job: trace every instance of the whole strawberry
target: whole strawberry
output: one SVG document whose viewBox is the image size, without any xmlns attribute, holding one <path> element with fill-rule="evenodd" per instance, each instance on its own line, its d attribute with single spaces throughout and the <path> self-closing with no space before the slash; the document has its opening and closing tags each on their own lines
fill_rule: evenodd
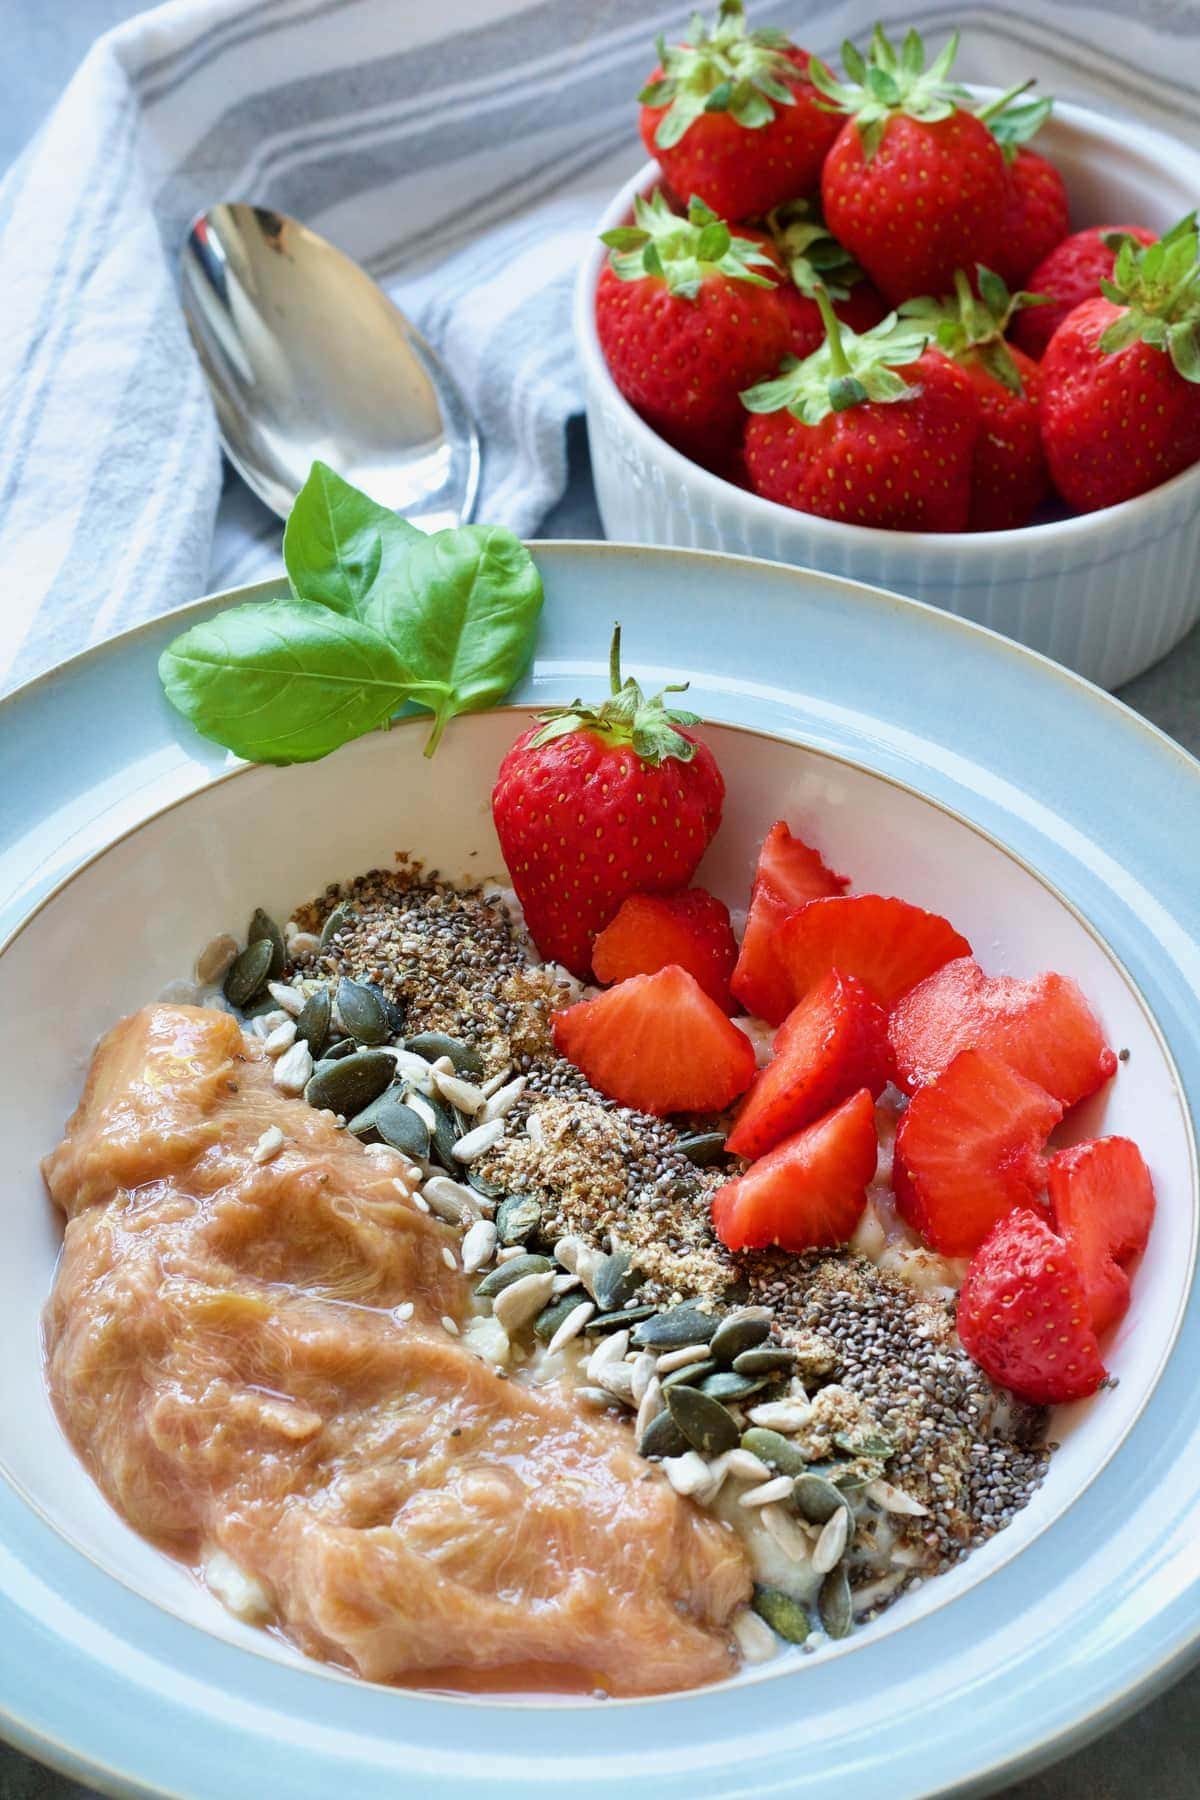
<svg viewBox="0 0 1200 1800">
<path fill-rule="evenodd" d="M 977 407 L 965 376 L 936 350 L 927 350 L 927 331 L 898 327 L 893 316 L 866 334 L 853 334 L 839 324 L 826 295 L 816 296 L 827 333 L 825 345 L 802 363 L 791 362 L 779 377 L 742 394 L 751 416 L 745 430 L 745 458 L 751 482 L 758 494 L 799 510 L 850 523 L 901 530 L 954 531 L 966 529 L 970 499 L 971 464 L 977 431 Z"/>
<path fill-rule="evenodd" d="M 986 123 L 999 144 L 1007 168 L 1007 202 L 996 247 L 996 269 L 1010 288 L 1021 288 L 1036 266 L 1066 237 L 1069 229 L 1069 202 L 1063 178 L 1051 161 L 1028 145 L 1050 115 L 1053 103 L 1050 98 L 1015 101 L 1015 95 L 1005 95 L 977 115 Z"/>
<path fill-rule="evenodd" d="M 512 882 L 539 952 L 584 979 L 590 974 L 593 941 L 631 893 L 659 893 L 685 888 L 720 822 L 725 786 L 711 750 L 687 729 L 700 722 L 697 715 L 666 705 L 666 692 L 647 700 L 633 677 L 621 681 L 619 626 L 614 632 L 610 660 L 611 696 L 593 708 L 580 701 L 547 715 L 519 737 L 502 762 L 492 794 L 493 819 Z"/>
<path fill-rule="evenodd" d="M 1055 302 L 1021 314 L 1014 321 L 1013 339 L 1025 353 L 1039 361 L 1060 324 L 1075 306 L 1100 294 L 1102 281 L 1112 275 L 1121 241 L 1129 237 L 1142 246 L 1155 242 L 1155 233 L 1138 225 L 1091 227 L 1063 239 L 1029 274 L 1025 283 L 1030 290 Z"/>
<path fill-rule="evenodd" d="M 819 286 L 828 294 L 836 316 L 855 333 L 863 333 L 883 320 L 890 309 L 857 262 L 832 236 L 813 202 L 799 199 L 772 211 L 768 219 L 772 243 L 790 279 L 780 286 L 780 297 L 791 322 L 790 352 L 800 360 L 818 350 L 826 333 L 815 295 Z"/>
<path fill-rule="evenodd" d="M 693 200 L 686 220 L 673 213 L 660 193 L 635 203 L 635 224 L 603 234 L 612 254 L 601 273 L 596 296 L 596 324 L 601 347 L 616 385 L 647 422 L 688 454 L 714 457 L 733 447 L 742 427 L 739 390 L 773 372 L 787 348 L 791 329 L 776 289 L 783 276 L 774 253 L 755 238 L 734 236 L 701 201 Z"/>
<path fill-rule="evenodd" d="M 763 28 L 747 34 L 742 0 L 721 0 L 716 26 L 710 31 L 698 15 L 692 19 L 689 43 L 670 48 L 658 39 L 659 65 L 641 94 L 640 136 L 678 196 L 700 196 L 721 217 L 738 220 L 761 216 L 785 201 L 817 190 L 824 157 L 840 126 L 823 108 L 808 76 L 809 57 L 780 31 Z"/>
<path fill-rule="evenodd" d="M 1019 293 L 1013 296 L 997 274 L 981 266 L 978 272 L 979 296 L 973 294 L 964 271 L 956 273 L 954 299 L 911 301 L 901 309 L 903 317 L 927 328 L 939 349 L 958 366 L 973 391 L 978 406 L 979 424 L 972 464 L 968 529 L 999 530 L 1025 525 L 1050 489 L 1040 423 L 1041 371 L 1038 364 L 1004 341 L 1004 332 L 1017 309 L 1034 302 L 1035 296 Z"/>
<path fill-rule="evenodd" d="M 1191 216 L 1159 242 L 1142 248 L 1127 238 L 1119 250 L 1112 280 L 1102 281 L 1103 294 L 1076 307 L 1058 328 L 1043 359 L 1042 433 L 1052 479 L 1063 498 L 1080 511 L 1092 511 L 1127 500 L 1165 482 L 1200 459 L 1200 239 Z"/>
<path fill-rule="evenodd" d="M 955 270 L 984 262 L 994 267 L 997 236 L 1008 198 L 1004 156 L 987 126 L 964 107 L 968 91 L 948 79 L 958 42 L 956 33 L 927 70 L 921 37 L 910 30 L 899 52 L 877 25 L 866 60 L 850 42 L 842 50 L 849 82 L 840 82 L 814 61 L 811 77 L 832 106 L 849 115 L 830 151 L 823 169 L 821 193 L 826 223 L 892 305 L 922 294 L 940 295 L 951 290 Z"/>
</svg>

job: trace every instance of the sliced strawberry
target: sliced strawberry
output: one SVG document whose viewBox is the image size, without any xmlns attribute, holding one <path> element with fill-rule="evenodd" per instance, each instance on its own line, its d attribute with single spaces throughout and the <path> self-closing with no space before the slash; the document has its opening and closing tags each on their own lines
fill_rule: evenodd
<svg viewBox="0 0 1200 1800">
<path fill-rule="evenodd" d="M 811 899 L 839 894 L 848 884 L 848 879 L 827 869 L 818 852 L 793 835 L 784 821 L 775 822 L 763 842 L 755 875 L 747 923 L 731 985 L 734 996 L 746 1011 L 777 1025 L 785 1018 L 792 1005 L 791 990 L 783 974 L 774 948 L 775 933 L 788 914 Z"/>
<path fill-rule="evenodd" d="M 722 1110 L 747 1088 L 756 1070 L 754 1047 L 687 971 L 673 964 L 655 974 L 635 976 L 592 998 L 553 1015 L 553 1038 L 559 1053 L 573 1062 L 597 1089 L 622 1104 L 654 1115 Z"/>
<path fill-rule="evenodd" d="M 743 1101 L 726 1149 L 752 1160 L 820 1116 L 858 1089 L 866 1087 L 874 1098 L 881 1092 L 888 1075 L 886 1013 L 855 978 L 833 971 L 792 1011 L 775 1037 L 774 1054 Z"/>
<path fill-rule="evenodd" d="M 739 1177 L 719 1187 L 712 1199 L 712 1222 L 718 1237 L 730 1249 L 756 1249 L 774 1245 L 791 1252 L 844 1244 L 853 1233 L 865 1206 L 866 1188 L 876 1171 L 877 1143 L 873 1100 L 870 1091 L 864 1087 L 832 1112 L 780 1143 Z"/>
<path fill-rule="evenodd" d="M 1044 1142 L 1064 1111 L 1060 1103 L 997 1057 L 970 1048 L 960 1053 L 937 1079 L 919 1090 L 901 1117 L 895 1141 L 893 1184 L 900 1212 L 937 1252 L 954 1256 L 968 1254 L 980 1244 L 993 1225 L 1016 1206 L 1032 1204 L 1045 1184 Z"/>
<path fill-rule="evenodd" d="M 986 976 L 973 959 L 962 957 L 947 963 L 901 997 L 889 1019 L 889 1033 L 898 1083 L 910 1092 L 937 1076 L 963 1048 L 980 1048 L 998 1056 L 1068 1107 L 1097 1089 L 1116 1071 L 1117 1060 L 1077 984 L 1058 974 L 1046 973 L 1029 980 Z"/>
<path fill-rule="evenodd" d="M 866 894 L 812 900 L 789 917 L 779 929 L 774 943 L 795 1000 L 800 999 L 834 967 L 857 977 L 883 1005 L 890 1007 L 900 996 L 947 961 L 970 953 L 970 944 L 945 919 L 899 899 Z"/>
<path fill-rule="evenodd" d="M 1130 1287 L 1128 1274 L 1121 1265 L 1145 1249 L 1154 1215 L 1155 1201 L 1150 1173 L 1135 1143 L 1123 1137 L 1112 1137 L 1074 1145 L 1055 1154 L 1048 1163 L 1048 1195 L 1052 1216 L 1079 1270 L 1097 1334 L 1116 1323 L 1128 1308 Z"/>
<path fill-rule="evenodd" d="M 1019 1208 L 997 1223 L 975 1253 L 960 1290 L 957 1315 L 958 1333 L 966 1351 L 991 1379 L 1033 1404 L 1054 1404 L 1084 1397 L 1096 1391 L 1106 1374 L 1089 1316 L 1083 1284 L 1067 1248 L 1037 1213 Z"/>
<path fill-rule="evenodd" d="M 593 968 L 597 981 L 607 986 L 633 975 L 654 973 L 672 963 L 687 969 L 713 999 L 727 1011 L 730 1007 L 730 978 L 738 954 L 726 905 L 698 886 L 674 894 L 656 895 L 634 894 L 624 901 L 610 924 L 595 938 Z"/>
</svg>

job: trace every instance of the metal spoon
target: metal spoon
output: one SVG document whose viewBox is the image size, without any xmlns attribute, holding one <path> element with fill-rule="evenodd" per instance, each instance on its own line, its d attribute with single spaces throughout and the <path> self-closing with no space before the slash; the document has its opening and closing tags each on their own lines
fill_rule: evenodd
<svg viewBox="0 0 1200 1800">
<path fill-rule="evenodd" d="M 245 204 L 222 204 L 196 217 L 181 255 L 182 301 L 191 335 L 213 393 L 222 443 L 231 462 L 256 494 L 283 518 L 317 458 L 416 525 L 430 532 L 469 520 L 476 500 L 480 456 L 477 430 L 461 391 L 428 344 L 357 263 L 287 215 Z"/>
</svg>

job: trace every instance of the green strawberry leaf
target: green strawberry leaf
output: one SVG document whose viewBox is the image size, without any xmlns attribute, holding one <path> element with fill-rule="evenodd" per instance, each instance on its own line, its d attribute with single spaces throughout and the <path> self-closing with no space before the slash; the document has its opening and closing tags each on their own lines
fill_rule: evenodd
<svg viewBox="0 0 1200 1800">
<path fill-rule="evenodd" d="M 648 201 L 639 196 L 634 202 L 635 224 L 604 233 L 601 240 L 611 249 L 610 266 L 619 279 L 632 282 L 650 276 L 665 279 L 671 295 L 694 300 L 704 280 L 713 273 L 765 288 L 776 285 L 777 267 L 758 241 L 735 236 L 697 196 L 691 199 L 686 220 L 674 212 L 659 189 Z"/>
<path fill-rule="evenodd" d="M 704 113 L 727 113 L 749 131 L 760 129 L 776 116 L 776 105 L 793 105 L 796 100 L 789 84 L 799 74 L 787 51 L 792 47 L 785 32 L 762 28 L 747 32 L 743 0 L 721 0 L 715 25 L 711 29 L 700 14 L 692 15 L 685 43 L 670 47 L 660 36 L 656 41 L 660 71 L 637 96 L 641 105 L 666 108 L 655 130 L 655 146 L 664 151 L 675 147 Z"/>
<path fill-rule="evenodd" d="M 893 403 L 914 399 L 920 390 L 908 384 L 896 369 L 914 361 L 926 350 L 932 333 L 898 321 L 894 313 L 867 333 L 857 334 L 836 319 L 828 295 L 819 288 L 815 297 L 826 328 L 826 341 L 804 361 L 785 357 L 779 376 L 741 392 L 741 404 L 752 413 L 770 413 L 785 410 L 802 423 L 814 427 L 831 414 L 841 412 L 866 401 Z"/>
</svg>

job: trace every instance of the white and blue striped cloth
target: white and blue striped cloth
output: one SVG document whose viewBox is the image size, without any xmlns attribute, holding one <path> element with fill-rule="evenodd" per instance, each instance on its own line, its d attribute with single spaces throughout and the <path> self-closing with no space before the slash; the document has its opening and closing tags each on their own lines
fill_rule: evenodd
<svg viewBox="0 0 1200 1800">
<path fill-rule="evenodd" d="M 51 118 L 0 188 L 0 691 L 127 626 L 206 591 L 258 577 L 278 567 L 279 526 L 232 477 L 223 483 L 215 422 L 176 299 L 176 254 L 194 212 L 221 199 L 248 199 L 298 215 L 364 262 L 450 360 L 477 414 L 486 446 L 480 515 L 530 534 L 565 487 L 564 423 L 581 406 L 569 325 L 571 276 L 607 197 L 640 161 L 633 96 L 651 64 L 655 32 L 678 33 L 688 8 L 610 0 L 176 0 L 99 40 Z M 1181 0 L 1008 0 L 1005 5 L 915 5 L 910 14 L 891 1 L 883 10 L 936 40 L 963 27 L 962 76 L 1005 85 L 1036 72 L 1040 89 L 1141 116 L 1183 136 L 1200 139 L 1200 5 Z M 814 52 L 832 54 L 845 34 L 866 37 L 878 0 L 750 0 L 757 21 L 785 23 Z"/>
</svg>

